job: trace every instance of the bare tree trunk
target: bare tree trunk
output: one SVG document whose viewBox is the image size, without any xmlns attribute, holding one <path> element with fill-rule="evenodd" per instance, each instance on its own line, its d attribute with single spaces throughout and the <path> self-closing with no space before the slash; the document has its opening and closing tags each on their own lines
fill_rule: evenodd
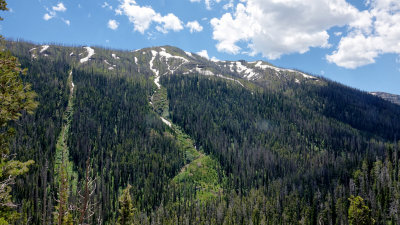
<svg viewBox="0 0 400 225">
<path fill-rule="evenodd" d="M 84 220 L 88 204 L 89 200 L 89 190 L 88 186 L 89 178 L 89 171 L 90 153 L 90 149 L 89 152 L 89 156 L 86 162 L 86 166 L 85 181 L 84 196 L 83 207 L 80 211 L 81 215 L 79 220 L 79 224 L 82 224 Z"/>
<path fill-rule="evenodd" d="M 43 204 L 42 221 L 43 224 L 48 224 L 46 223 L 47 217 L 47 209 L 46 211 L 47 203 L 47 175 L 48 165 L 48 161 L 46 158 L 45 163 L 45 165 L 42 171 L 42 175 L 43 183 L 42 181 L 43 187 L 43 192 L 44 190 L 43 197 L 43 201 L 42 199 Z"/>
</svg>

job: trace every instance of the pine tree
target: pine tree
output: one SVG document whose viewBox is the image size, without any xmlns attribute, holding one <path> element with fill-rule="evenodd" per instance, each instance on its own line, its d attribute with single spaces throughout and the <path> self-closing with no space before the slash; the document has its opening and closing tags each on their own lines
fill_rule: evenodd
<svg viewBox="0 0 400 225">
<path fill-rule="evenodd" d="M 365 204 L 363 199 L 359 196 L 354 197 L 354 196 L 349 197 L 350 205 L 348 212 L 349 224 L 352 225 L 370 225 L 375 224 L 375 220 L 372 218 L 371 214 L 371 210 Z"/>
<path fill-rule="evenodd" d="M 38 104 L 34 99 L 36 95 L 31 89 L 30 84 L 24 84 L 20 76 L 21 75 L 26 74 L 26 70 L 21 69 L 18 60 L 7 51 L 1 49 L 0 54 L 0 224 L 8 224 L 18 218 L 18 214 L 15 211 L 16 204 L 12 202 L 11 191 L 12 190 L 11 186 L 14 184 L 16 176 L 26 173 L 30 165 L 34 163 L 32 160 L 25 162 L 21 162 L 14 159 L 14 156 L 10 155 L 10 141 L 15 133 L 15 130 L 9 127 L 9 122 L 18 120 L 23 113 L 21 112 L 32 113 Z M 5 0 L 0 0 L 0 10 L 4 11 L 8 10 Z M 0 36 L 0 41 L 2 41 L 2 36 Z"/>
<path fill-rule="evenodd" d="M 131 198 L 129 191 L 131 187 L 131 185 L 128 185 L 123 191 L 121 197 L 120 195 L 119 204 L 119 209 L 118 211 L 119 215 L 117 223 L 119 225 L 129 225 L 135 223 L 133 222 L 134 216 L 134 210 Z"/>
<path fill-rule="evenodd" d="M 69 209 L 69 183 L 67 171 L 65 163 L 64 162 L 60 168 L 60 189 L 58 193 L 58 197 L 56 209 L 55 215 L 54 220 L 55 218 L 55 224 L 61 225 L 65 225 L 72 224 L 72 216 Z"/>
</svg>

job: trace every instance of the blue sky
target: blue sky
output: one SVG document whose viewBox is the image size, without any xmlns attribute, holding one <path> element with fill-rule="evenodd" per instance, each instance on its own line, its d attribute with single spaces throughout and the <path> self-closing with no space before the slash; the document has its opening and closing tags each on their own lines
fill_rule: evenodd
<svg viewBox="0 0 400 225">
<path fill-rule="evenodd" d="M 321 75 L 359 89 L 369 91 L 383 91 L 400 95 L 400 1 L 395 0 L 210 0 L 78 0 L 8 0 L 10 11 L 1 13 L 5 20 L 0 22 L 2 35 L 8 38 L 21 39 L 38 43 L 54 43 L 70 45 L 78 45 L 101 46 L 116 49 L 130 50 L 153 46 L 168 45 L 179 47 L 186 51 L 207 53 L 210 58 L 214 57 L 221 60 L 235 60 L 244 59 L 250 61 L 261 59 L 281 67 L 298 69 L 312 74 Z"/>
</svg>

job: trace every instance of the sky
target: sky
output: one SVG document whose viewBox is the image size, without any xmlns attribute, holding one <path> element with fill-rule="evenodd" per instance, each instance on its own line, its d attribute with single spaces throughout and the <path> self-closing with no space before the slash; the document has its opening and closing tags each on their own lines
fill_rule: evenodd
<svg viewBox="0 0 400 225">
<path fill-rule="evenodd" d="M 106 0 L 7 0 L 9 11 L 0 13 L 4 20 L 0 22 L 0 33 L 7 38 L 20 39 L 40 44 L 58 44 L 78 46 L 98 46 L 115 49 L 132 50 L 155 46 L 169 45 L 213 59 L 224 60 L 245 60 L 250 61 L 263 60 L 280 67 L 296 69 L 315 75 L 319 75 L 365 91 L 382 91 L 400 95 L 400 0 L 394 0 Z"/>
</svg>

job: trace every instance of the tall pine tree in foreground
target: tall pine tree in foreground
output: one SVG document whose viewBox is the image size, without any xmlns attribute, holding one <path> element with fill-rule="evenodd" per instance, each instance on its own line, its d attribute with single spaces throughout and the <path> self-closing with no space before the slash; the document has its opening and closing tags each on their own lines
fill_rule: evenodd
<svg viewBox="0 0 400 225">
<path fill-rule="evenodd" d="M 354 197 L 354 196 L 349 197 L 350 205 L 348 212 L 349 222 L 350 225 L 371 225 L 375 224 L 375 220 L 372 218 L 371 214 L 371 210 L 365 204 L 363 199 L 359 196 Z"/>
<path fill-rule="evenodd" d="M 131 198 L 129 191 L 131 188 L 131 186 L 129 185 L 123 190 L 122 194 L 119 199 L 119 209 L 118 211 L 119 215 L 117 223 L 119 225 L 127 225 L 134 224 L 134 210 Z"/>
<path fill-rule="evenodd" d="M 17 121 L 23 113 L 21 112 L 32 113 L 37 106 L 37 103 L 34 99 L 36 95 L 31 89 L 30 84 L 24 84 L 20 76 L 26 73 L 26 71 L 21 69 L 18 60 L 7 51 L 1 49 L 0 54 L 0 224 L 8 224 L 13 222 L 19 216 L 15 209 L 16 205 L 12 200 L 11 192 L 16 176 L 26 173 L 28 170 L 28 166 L 34 163 L 32 160 L 26 162 L 22 162 L 15 160 L 13 155 L 10 155 L 9 143 L 16 131 L 12 128 L 8 126 L 11 121 Z M 8 10 L 5 0 L 0 0 L 0 10 L 4 11 Z M 4 40 L 0 37 L 2 42 Z"/>
</svg>

